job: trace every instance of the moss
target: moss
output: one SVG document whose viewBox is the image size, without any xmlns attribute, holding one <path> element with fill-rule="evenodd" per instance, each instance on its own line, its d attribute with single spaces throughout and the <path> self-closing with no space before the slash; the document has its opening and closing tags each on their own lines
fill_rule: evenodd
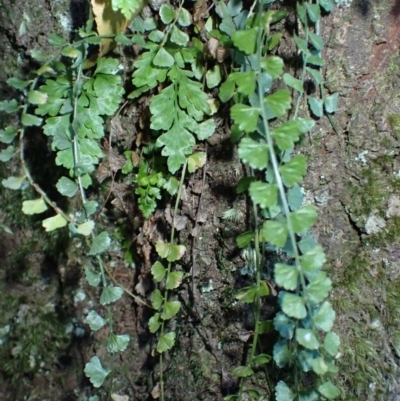
<svg viewBox="0 0 400 401">
<path fill-rule="evenodd" d="M 29 305 L 21 304 L 16 314 L 14 321 L 10 324 L 11 328 L 6 340 L 0 350 L 0 355 L 3 365 L 3 373 L 11 378 L 13 383 L 17 383 L 21 377 L 27 374 L 34 374 L 50 366 L 60 351 L 66 348 L 70 340 L 70 336 L 66 331 L 66 327 L 60 320 L 60 318 L 50 305 L 45 305 L 41 307 L 31 308 Z"/>
</svg>

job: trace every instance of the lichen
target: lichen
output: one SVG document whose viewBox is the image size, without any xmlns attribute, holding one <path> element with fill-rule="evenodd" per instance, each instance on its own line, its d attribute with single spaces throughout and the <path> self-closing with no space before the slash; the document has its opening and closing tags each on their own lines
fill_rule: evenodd
<svg viewBox="0 0 400 401">
<path fill-rule="evenodd" d="M 352 0 L 335 0 L 335 2 L 338 6 L 339 7 L 350 7 Z"/>
</svg>

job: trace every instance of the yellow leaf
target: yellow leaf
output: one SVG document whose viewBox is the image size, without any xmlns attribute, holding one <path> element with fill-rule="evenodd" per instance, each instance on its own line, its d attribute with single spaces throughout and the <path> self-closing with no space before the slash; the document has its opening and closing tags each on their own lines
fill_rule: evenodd
<svg viewBox="0 0 400 401">
<path fill-rule="evenodd" d="M 114 11 L 112 7 L 112 0 L 91 0 L 92 8 L 97 27 L 97 31 L 100 36 L 107 35 L 116 35 L 124 32 L 127 27 L 141 10 L 140 8 L 128 21 L 124 16 L 121 11 Z M 85 68 L 90 68 L 96 63 L 97 59 L 105 55 L 113 49 L 116 44 L 113 39 L 103 38 L 100 45 L 99 53 L 85 62 Z M 144 0 L 143 5 L 146 3 Z"/>
</svg>

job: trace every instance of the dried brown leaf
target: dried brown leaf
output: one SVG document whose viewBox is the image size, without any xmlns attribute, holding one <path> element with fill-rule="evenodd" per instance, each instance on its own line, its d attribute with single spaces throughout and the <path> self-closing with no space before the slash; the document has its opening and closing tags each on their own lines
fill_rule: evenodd
<svg viewBox="0 0 400 401">
<path fill-rule="evenodd" d="M 157 383 L 154 387 L 151 392 L 151 395 L 153 399 L 156 399 L 160 397 L 160 383 Z"/>
</svg>

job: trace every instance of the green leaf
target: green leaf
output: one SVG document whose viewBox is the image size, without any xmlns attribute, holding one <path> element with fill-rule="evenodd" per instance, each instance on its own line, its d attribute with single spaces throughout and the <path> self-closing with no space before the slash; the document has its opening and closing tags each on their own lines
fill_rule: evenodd
<svg viewBox="0 0 400 401">
<path fill-rule="evenodd" d="M 309 96 L 307 100 L 308 100 L 308 104 L 313 115 L 318 118 L 321 118 L 323 114 L 323 101 L 320 99 L 313 97 Z"/>
<path fill-rule="evenodd" d="M 68 42 L 58 35 L 53 33 L 52 33 L 48 35 L 48 41 L 52 46 L 57 47 L 61 47 L 69 44 L 68 43 Z"/>
<path fill-rule="evenodd" d="M 271 320 L 267 320 L 263 321 L 260 321 L 256 327 L 256 332 L 259 334 L 264 334 L 269 333 L 273 331 L 273 321 Z"/>
<path fill-rule="evenodd" d="M 169 262 L 173 262 L 180 259 L 186 251 L 186 247 L 182 245 L 171 245 L 160 240 L 158 240 L 156 246 L 156 250 L 160 257 L 161 257 L 168 260 Z"/>
<path fill-rule="evenodd" d="M 89 326 L 92 331 L 97 331 L 101 328 L 106 324 L 106 320 L 99 315 L 96 311 L 92 310 L 91 310 L 88 315 L 86 319 L 86 324 L 87 322 Z"/>
<path fill-rule="evenodd" d="M 319 2 L 320 6 L 324 8 L 326 12 L 331 12 L 333 10 L 334 6 L 333 0 L 319 0 Z"/>
<path fill-rule="evenodd" d="M 335 357 L 338 353 L 338 349 L 340 345 L 340 338 L 337 334 L 332 332 L 328 332 L 325 337 L 323 346 L 326 351 L 333 357 Z"/>
<path fill-rule="evenodd" d="M 311 43 L 317 51 L 321 51 L 324 45 L 323 39 L 321 36 L 311 32 L 309 32 L 309 39 Z"/>
<path fill-rule="evenodd" d="M 273 350 L 273 358 L 278 367 L 281 368 L 285 367 L 289 362 L 292 356 L 290 351 L 286 340 L 281 340 L 276 343 L 275 344 Z"/>
<path fill-rule="evenodd" d="M 280 41 L 282 37 L 282 34 L 283 33 L 279 32 L 274 34 L 270 36 L 269 35 L 268 42 L 268 50 L 272 50 L 277 46 Z"/>
<path fill-rule="evenodd" d="M 288 230 L 286 225 L 280 222 L 269 220 L 263 223 L 262 230 L 262 235 L 264 240 L 268 242 L 277 247 L 283 247 L 287 240 Z"/>
<path fill-rule="evenodd" d="M 222 19 L 222 23 L 219 24 L 219 30 L 224 33 L 230 36 L 236 31 L 236 27 L 234 23 L 233 22 L 232 18 L 228 17 Z M 209 17 L 208 21 L 205 26 L 207 30 L 209 25 L 210 28 L 212 25 L 213 20 Z M 223 3 L 219 3 L 219 5 L 221 4 Z"/>
<path fill-rule="evenodd" d="M 235 46 L 244 53 L 248 55 L 256 53 L 257 36 L 259 28 L 253 28 L 246 30 L 239 30 L 234 32 L 231 37 Z"/>
<path fill-rule="evenodd" d="M 46 203 L 43 198 L 39 198 L 39 199 L 23 201 L 22 208 L 23 213 L 28 215 L 35 214 L 39 214 L 47 210 L 47 206 Z"/>
<path fill-rule="evenodd" d="M 290 161 L 279 167 L 279 170 L 281 174 L 283 183 L 288 187 L 291 187 L 301 181 L 303 176 L 306 172 L 307 167 L 306 163 L 306 159 L 304 155 L 297 155 L 290 160 Z"/>
<path fill-rule="evenodd" d="M 192 18 L 190 12 L 183 8 L 181 8 L 180 13 L 178 19 L 178 24 L 181 26 L 185 27 L 190 26 L 192 22 Z"/>
<path fill-rule="evenodd" d="M 111 332 L 109 341 L 107 347 L 108 352 L 112 354 L 118 352 L 123 352 L 127 347 L 129 343 L 130 337 L 128 334 L 121 335 L 117 335 Z"/>
<path fill-rule="evenodd" d="M 257 178 L 253 177 L 242 177 L 239 181 L 237 185 L 236 192 L 238 194 L 240 194 L 246 191 L 247 191 L 250 186 L 250 184 Z"/>
<path fill-rule="evenodd" d="M 175 24 L 172 29 L 172 32 L 170 38 L 171 42 L 183 47 L 186 46 L 189 41 L 189 36 L 178 28 Z M 155 65 L 158 65 L 154 62 L 156 61 L 153 61 Z"/>
<path fill-rule="evenodd" d="M 179 182 L 176 178 L 171 176 L 166 182 L 163 187 L 170 195 L 173 195 L 177 193 L 179 186 Z"/>
<path fill-rule="evenodd" d="M 326 332 L 330 331 L 333 325 L 335 317 L 335 312 L 332 307 L 330 303 L 326 300 L 321 306 L 318 311 L 314 316 L 314 322 L 317 327 L 318 328 Z"/>
<path fill-rule="evenodd" d="M 312 276 L 317 269 L 321 268 L 326 261 L 326 257 L 324 252 L 321 246 L 315 246 L 301 257 L 301 263 L 302 269 L 306 274 L 308 276 Z"/>
<path fill-rule="evenodd" d="M 239 291 L 235 296 L 235 298 L 243 302 L 248 303 L 253 303 L 257 294 L 258 290 L 256 285 L 252 285 L 252 286 L 245 287 L 240 290 Z"/>
<path fill-rule="evenodd" d="M 188 171 L 191 173 L 195 172 L 198 168 L 202 168 L 204 165 L 206 161 L 206 153 L 204 152 L 197 152 L 187 158 L 188 162 Z"/>
<path fill-rule="evenodd" d="M 312 330 L 299 328 L 296 331 L 296 341 L 303 346 L 308 349 L 314 350 L 319 348 L 319 343 L 317 338 Z"/>
<path fill-rule="evenodd" d="M 103 305 L 107 305 L 114 302 L 118 300 L 122 297 L 124 291 L 122 288 L 113 286 L 106 286 L 105 288 L 104 286 L 100 299 L 100 304 Z"/>
<path fill-rule="evenodd" d="M 13 99 L 10 101 L 5 100 L 0 102 L 0 111 L 3 111 L 7 113 L 12 113 L 18 110 L 20 106 L 19 106 L 18 102 L 14 99 Z"/>
<path fill-rule="evenodd" d="M 51 97 L 49 97 L 46 103 L 38 106 L 35 110 L 35 114 L 43 116 L 45 115 L 56 116 L 59 112 L 61 108 L 62 107 L 67 105 L 70 104 L 68 99 L 62 99 Z"/>
<path fill-rule="evenodd" d="M 46 232 L 49 232 L 59 228 L 61 228 L 67 225 L 67 221 L 62 215 L 58 214 L 57 215 L 46 219 L 42 221 L 42 226 L 44 227 Z"/>
<path fill-rule="evenodd" d="M 326 112 L 330 114 L 333 113 L 335 113 L 337 110 L 338 98 L 339 94 L 337 93 L 335 93 L 329 96 L 324 99 L 324 107 Z"/>
<path fill-rule="evenodd" d="M 260 399 L 261 395 L 262 394 L 258 391 L 253 389 L 248 388 L 244 388 L 243 391 L 244 394 L 248 394 L 246 395 L 250 398 L 248 399 Z M 222 400 L 225 401 L 227 399 L 226 397 Z"/>
<path fill-rule="evenodd" d="M 252 369 L 248 366 L 237 366 L 239 367 L 235 367 L 232 371 L 232 374 L 237 377 L 246 377 L 250 376 L 254 373 Z"/>
<path fill-rule="evenodd" d="M 9 145 L 7 148 L 0 151 L 0 161 L 2 162 L 6 162 L 10 160 L 15 154 L 15 150 L 14 146 Z"/>
<path fill-rule="evenodd" d="M 220 86 L 219 93 L 218 97 L 219 95 L 220 100 L 224 103 L 228 102 L 231 99 L 235 92 L 235 83 L 232 81 L 228 79 Z"/>
<path fill-rule="evenodd" d="M 308 205 L 294 212 L 290 213 L 289 217 L 291 221 L 293 229 L 295 233 L 299 233 L 307 230 L 316 222 L 317 218 L 317 213 L 315 207 L 311 205 Z"/>
<path fill-rule="evenodd" d="M 2 185 L 7 188 L 11 189 L 16 190 L 20 189 L 25 180 L 26 177 L 24 176 L 22 177 L 8 177 L 7 179 L 3 179 L 2 181 Z"/>
<path fill-rule="evenodd" d="M 228 81 L 234 82 L 238 89 L 238 92 L 242 94 L 247 96 L 251 95 L 255 92 L 256 86 L 255 72 L 253 71 L 249 71 L 247 72 L 239 72 L 231 73 L 228 79 Z"/>
<path fill-rule="evenodd" d="M 285 89 L 281 89 L 272 94 L 265 97 L 264 100 L 265 102 L 270 108 L 276 117 L 280 117 L 285 114 L 285 112 L 291 108 L 291 97 L 289 91 Z"/>
<path fill-rule="evenodd" d="M 289 265 L 277 263 L 274 270 L 275 278 L 275 282 L 280 286 L 287 290 L 294 290 L 297 288 L 299 276 L 299 269 L 294 265 Z"/>
<path fill-rule="evenodd" d="M 96 255 L 101 253 L 105 251 L 109 246 L 111 242 L 111 240 L 107 232 L 103 231 L 92 240 L 92 244 L 89 252 L 88 255 Z"/>
<path fill-rule="evenodd" d="M 86 201 L 83 206 L 86 214 L 86 217 L 88 217 L 93 214 L 97 211 L 99 205 L 98 202 L 94 201 Z"/>
<path fill-rule="evenodd" d="M 272 359 L 270 355 L 264 354 L 260 354 L 256 356 L 255 356 L 252 361 L 251 363 L 254 365 L 258 366 L 269 363 L 271 360 Z"/>
<path fill-rule="evenodd" d="M 149 319 L 148 328 L 149 326 L 149 331 L 154 334 L 155 333 L 157 332 L 161 325 L 161 321 L 159 320 L 160 316 L 160 313 L 157 313 Z"/>
<path fill-rule="evenodd" d="M 313 4 L 306 2 L 305 4 L 307 11 L 307 13 L 311 21 L 315 23 L 316 22 L 320 19 L 321 13 L 319 4 Z"/>
<path fill-rule="evenodd" d="M 114 11 L 116 11 L 120 10 L 126 19 L 129 20 L 135 16 L 140 12 L 144 5 L 144 2 L 141 0 L 113 0 L 112 3 L 112 7 Z"/>
<path fill-rule="evenodd" d="M 298 49 L 302 51 L 303 53 L 307 54 L 309 53 L 308 48 L 308 46 L 307 41 L 301 38 L 295 34 L 294 35 L 294 40 Z"/>
<path fill-rule="evenodd" d="M 158 95 L 153 97 L 150 105 L 150 109 L 152 113 L 151 122 L 151 128 L 157 130 L 161 129 L 168 132 L 163 133 L 157 140 L 156 147 L 163 147 L 162 152 L 162 156 L 168 156 L 168 169 L 173 173 L 179 169 L 182 164 L 186 161 L 186 155 L 191 154 L 192 149 L 196 142 L 194 136 L 190 131 L 196 132 L 197 125 L 195 121 L 203 121 L 204 115 L 212 112 L 208 103 L 208 96 L 202 91 L 201 84 L 190 80 L 177 66 L 174 66 L 169 73 L 170 78 L 174 83 L 166 88 Z M 212 126 L 208 121 L 204 128 L 208 131 Z M 175 107 L 177 102 L 179 102 L 180 108 Z M 176 111 L 171 114 L 171 110 Z"/>
<path fill-rule="evenodd" d="M 31 49 L 29 53 L 30 53 L 31 57 L 37 61 L 41 62 L 45 61 L 48 57 L 46 54 L 39 50 L 33 49 Z"/>
<path fill-rule="evenodd" d="M 272 130 L 271 133 L 280 149 L 283 150 L 291 150 L 294 146 L 294 142 L 298 142 L 300 134 L 304 133 L 310 130 L 315 124 L 313 120 L 306 118 L 299 118 L 297 119 L 291 120 L 283 123 Z"/>
<path fill-rule="evenodd" d="M 306 67 L 306 69 L 310 74 L 315 81 L 316 84 L 319 85 L 323 83 L 323 78 L 319 70 L 310 67 Z"/>
<path fill-rule="evenodd" d="M 298 118 L 300 119 L 295 120 L 300 122 L 300 129 L 301 133 L 305 133 L 309 131 L 315 126 L 315 122 L 313 119 L 309 118 Z"/>
<path fill-rule="evenodd" d="M 290 317 L 298 319 L 304 319 L 307 315 L 307 311 L 305 305 L 304 299 L 300 296 L 282 291 L 279 294 L 279 299 L 281 307 L 284 313 Z"/>
<path fill-rule="evenodd" d="M 174 59 L 172 55 L 170 54 L 162 47 L 163 48 L 160 48 L 153 60 L 153 62 L 155 66 L 164 67 L 171 67 L 174 63 Z"/>
<path fill-rule="evenodd" d="M 5 130 L 0 130 L 0 142 L 8 144 L 12 142 L 18 133 L 18 131 L 14 128 L 9 126 L 4 129 Z"/>
<path fill-rule="evenodd" d="M 269 184 L 264 182 L 258 181 L 254 181 L 256 182 L 251 182 L 249 189 L 249 193 L 252 200 L 256 205 L 260 205 L 261 208 L 269 208 L 274 206 L 277 204 L 278 196 L 278 189 L 277 185 L 273 184 Z"/>
<path fill-rule="evenodd" d="M 46 103 L 48 98 L 48 94 L 35 90 L 31 90 L 28 94 L 28 102 L 35 105 L 45 104 Z"/>
<path fill-rule="evenodd" d="M 152 42 L 158 43 L 162 42 L 162 41 L 165 37 L 164 33 L 158 30 L 155 30 L 151 32 L 148 37 Z M 131 98 L 131 95 L 127 96 L 130 98 Z"/>
<path fill-rule="evenodd" d="M 42 119 L 33 115 L 29 114 L 23 113 L 21 117 L 21 121 L 24 126 L 40 126 L 42 122 Z"/>
<path fill-rule="evenodd" d="M 98 286 L 101 281 L 101 275 L 98 273 L 96 273 L 91 270 L 86 266 L 84 268 L 86 279 L 89 284 L 90 285 L 95 287 Z"/>
<path fill-rule="evenodd" d="M 233 17 L 235 17 L 239 15 L 243 8 L 243 5 L 242 0 L 229 0 L 227 4 L 227 8 L 229 12 L 229 16 L 230 15 Z"/>
<path fill-rule="evenodd" d="M 206 74 L 206 85 L 208 89 L 211 89 L 216 87 L 220 85 L 221 79 L 221 71 L 220 67 L 217 63 L 213 68 L 209 69 Z"/>
<path fill-rule="evenodd" d="M 78 185 L 73 181 L 66 177 L 61 177 L 58 181 L 56 185 L 57 188 L 59 192 L 63 195 L 68 197 L 72 197 L 75 195 L 78 190 Z"/>
<path fill-rule="evenodd" d="M 286 72 L 283 76 L 283 79 L 286 84 L 287 85 L 293 88 L 299 92 L 302 93 L 304 92 L 303 83 L 303 81 L 295 78 L 291 75 L 287 73 Z"/>
<path fill-rule="evenodd" d="M 232 106 L 230 111 L 231 117 L 234 121 L 238 125 L 240 130 L 242 130 L 247 133 L 254 132 L 256 129 L 260 111 L 257 109 L 247 105 L 238 103 Z"/>
<path fill-rule="evenodd" d="M 175 332 L 171 332 L 161 335 L 156 348 L 157 352 L 161 353 L 165 352 L 173 347 L 175 342 L 176 334 Z"/>
<path fill-rule="evenodd" d="M 116 43 L 122 43 L 124 45 L 128 46 L 132 45 L 132 41 L 127 37 L 124 34 L 120 33 L 116 35 L 114 39 Z"/>
<path fill-rule="evenodd" d="M 310 251 L 315 247 L 317 246 L 317 244 L 311 233 L 307 233 L 297 244 L 301 252 L 304 254 Z"/>
<path fill-rule="evenodd" d="M 209 138 L 215 131 L 215 120 L 213 119 L 209 119 L 204 121 L 197 126 L 196 133 L 198 140 L 204 140 Z"/>
<path fill-rule="evenodd" d="M 316 276 L 312 278 L 312 280 L 306 288 L 306 293 L 308 297 L 312 302 L 316 303 L 320 302 L 328 296 L 328 294 L 332 287 L 332 282 L 327 276 L 325 272 L 319 272 Z"/>
<path fill-rule="evenodd" d="M 101 58 L 97 61 L 95 73 L 94 75 L 103 74 L 107 74 L 114 75 L 118 73 L 119 69 L 119 60 L 118 60 L 114 58 Z"/>
<path fill-rule="evenodd" d="M 178 301 L 167 301 L 169 302 L 165 302 L 163 306 L 163 310 L 161 314 L 161 319 L 165 320 L 169 320 L 179 312 L 181 305 L 182 304 Z"/>
<path fill-rule="evenodd" d="M 312 55 L 307 57 L 307 63 L 310 64 L 320 67 L 323 67 L 325 65 L 325 61 L 321 58 L 320 57 L 315 55 Z"/>
<path fill-rule="evenodd" d="M 315 373 L 319 375 L 324 375 L 328 370 L 328 366 L 324 358 L 322 357 L 318 357 L 313 359 L 309 363 Z"/>
<path fill-rule="evenodd" d="M 304 349 L 300 349 L 297 353 L 297 362 L 300 369 L 304 372 L 308 372 L 313 369 L 312 368 L 312 363 L 315 358 L 319 355 L 318 351 Z"/>
<path fill-rule="evenodd" d="M 251 167 L 255 169 L 264 169 L 268 164 L 268 145 L 265 143 L 255 141 L 250 138 L 243 138 L 240 142 L 238 152 L 240 158 Z"/>
<path fill-rule="evenodd" d="M 158 310 L 161 306 L 163 303 L 164 299 L 160 291 L 161 290 L 156 289 L 153 294 L 152 299 L 152 305 L 154 309 Z"/>
<path fill-rule="evenodd" d="M 77 225 L 76 232 L 81 235 L 85 236 L 89 236 L 93 231 L 95 225 L 94 221 L 90 220 L 87 221 L 81 224 Z"/>
<path fill-rule="evenodd" d="M 341 391 L 334 385 L 333 385 L 331 381 L 329 381 L 322 384 L 318 387 L 318 391 L 325 397 L 329 399 L 334 399 L 339 396 L 341 395 Z"/>
<path fill-rule="evenodd" d="M 146 32 L 147 31 L 151 31 L 157 28 L 157 22 L 155 18 L 153 17 L 147 17 L 144 21 L 143 25 Z"/>
<path fill-rule="evenodd" d="M 7 79 L 7 84 L 12 87 L 16 89 L 23 89 L 27 87 L 33 81 L 29 80 L 22 80 L 15 77 L 14 77 Z"/>
<path fill-rule="evenodd" d="M 168 156 L 168 168 L 171 173 L 175 173 L 186 160 L 185 155 L 192 153 L 192 147 L 195 143 L 195 140 L 192 134 L 180 124 L 174 124 L 172 128 L 157 139 L 156 146 L 159 147 L 164 147 L 162 151 L 162 156 Z"/>
<path fill-rule="evenodd" d="M 295 395 L 292 391 L 287 385 L 284 381 L 279 381 L 275 388 L 275 397 L 276 401 L 290 401 L 294 400 L 295 396 Z"/>
<path fill-rule="evenodd" d="M 101 387 L 105 379 L 110 372 L 102 367 L 101 363 L 98 357 L 96 356 L 95 356 L 91 358 L 90 362 L 85 365 L 85 367 L 84 371 L 86 375 L 89 379 L 95 388 Z"/>
<path fill-rule="evenodd" d="M 163 23 L 166 24 L 170 24 L 175 17 L 176 13 L 174 9 L 168 4 L 163 3 L 159 11 L 159 14 Z"/>
<path fill-rule="evenodd" d="M 294 333 L 295 325 L 296 327 L 296 322 L 283 313 L 282 312 L 278 312 L 273 321 L 275 329 L 277 330 L 282 337 L 289 340 L 292 339 Z"/>
<path fill-rule="evenodd" d="M 288 190 L 287 195 L 288 203 L 291 210 L 291 211 L 295 211 L 299 209 L 303 203 L 303 193 L 301 188 L 299 185 L 295 185 Z"/>
<path fill-rule="evenodd" d="M 282 58 L 275 56 L 270 56 L 261 62 L 261 67 L 274 79 L 275 79 L 281 76 L 283 72 L 284 63 L 282 59 Z"/>
<path fill-rule="evenodd" d="M 238 247 L 239 248 L 243 248 L 250 244 L 253 239 L 255 238 L 255 234 L 254 231 L 248 231 L 239 235 L 236 239 L 236 243 Z"/>
<path fill-rule="evenodd" d="M 169 289 L 174 289 L 179 287 L 182 281 L 183 277 L 183 272 L 177 271 L 173 272 L 170 272 L 167 277 L 166 284 L 166 289 L 171 290 Z"/>
<path fill-rule="evenodd" d="M 266 282 L 262 280 L 260 283 L 260 285 L 258 291 L 257 291 L 259 296 L 261 297 L 270 295 L 270 292 L 269 287 Z"/>
<path fill-rule="evenodd" d="M 154 263 L 151 269 L 152 274 L 156 282 L 158 282 L 158 283 L 162 281 L 166 274 L 166 270 L 164 266 L 158 261 Z"/>
</svg>

